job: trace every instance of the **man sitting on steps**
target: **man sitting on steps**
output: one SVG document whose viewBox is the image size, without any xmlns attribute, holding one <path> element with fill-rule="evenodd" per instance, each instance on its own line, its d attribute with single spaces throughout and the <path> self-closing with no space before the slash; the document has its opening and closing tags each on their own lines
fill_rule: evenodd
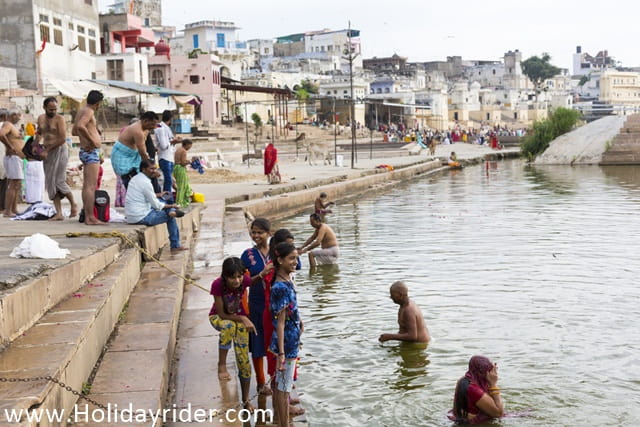
<svg viewBox="0 0 640 427">
<path fill-rule="evenodd" d="M 177 209 L 177 205 L 173 204 L 166 204 L 160 200 L 154 192 L 151 179 L 158 175 L 156 166 L 148 160 L 142 160 L 139 169 L 141 171 L 130 180 L 126 195 L 125 206 L 125 213 L 126 219 L 129 224 L 143 224 L 148 226 L 152 226 L 166 223 L 169 234 L 170 245 L 172 253 L 189 249 L 180 245 L 180 239 L 178 226 L 175 218 L 184 216 L 184 212 Z"/>
</svg>

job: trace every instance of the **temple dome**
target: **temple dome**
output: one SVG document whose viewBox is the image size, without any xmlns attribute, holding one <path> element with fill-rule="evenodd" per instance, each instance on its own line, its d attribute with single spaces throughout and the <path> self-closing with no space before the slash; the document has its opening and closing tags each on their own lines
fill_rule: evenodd
<svg viewBox="0 0 640 427">
<path fill-rule="evenodd" d="M 156 43 L 154 47 L 156 56 L 160 56 L 162 55 L 169 56 L 171 48 L 170 47 L 162 38 L 158 43 Z"/>
</svg>

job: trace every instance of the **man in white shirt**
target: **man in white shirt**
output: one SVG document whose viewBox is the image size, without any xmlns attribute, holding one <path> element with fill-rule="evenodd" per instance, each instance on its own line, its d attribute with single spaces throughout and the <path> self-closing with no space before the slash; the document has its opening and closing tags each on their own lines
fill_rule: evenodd
<svg viewBox="0 0 640 427">
<path fill-rule="evenodd" d="M 176 209 L 176 204 L 166 204 L 159 200 L 153 189 L 151 179 L 156 175 L 157 171 L 156 166 L 148 160 L 143 160 L 140 164 L 140 172 L 130 180 L 126 195 L 125 206 L 125 213 L 126 219 L 129 224 L 142 224 L 150 226 L 166 223 L 169 234 L 170 246 L 172 252 L 183 251 L 189 249 L 180 245 L 180 239 L 178 226 L 175 218 L 183 216 L 183 212 Z"/>
<path fill-rule="evenodd" d="M 155 131 L 158 152 L 159 166 L 162 171 L 164 180 L 162 190 L 171 194 L 172 192 L 172 175 L 174 163 L 175 149 L 175 144 L 181 142 L 181 138 L 176 138 L 173 133 L 169 125 L 170 125 L 172 118 L 172 112 L 166 109 L 162 114 L 162 119 Z"/>
</svg>

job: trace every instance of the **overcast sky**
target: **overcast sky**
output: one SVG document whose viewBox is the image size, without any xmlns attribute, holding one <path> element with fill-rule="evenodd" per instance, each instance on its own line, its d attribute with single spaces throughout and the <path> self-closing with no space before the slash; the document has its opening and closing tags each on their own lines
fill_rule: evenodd
<svg viewBox="0 0 640 427">
<path fill-rule="evenodd" d="M 164 24 L 176 26 L 179 31 L 187 23 L 203 20 L 233 21 L 240 26 L 240 39 L 268 38 L 326 28 L 334 30 L 347 28 L 349 19 L 353 28 L 360 30 L 364 58 L 389 56 L 396 52 L 410 61 L 445 60 L 446 56 L 459 55 L 466 59 L 500 60 L 506 51 L 518 49 L 523 53 L 523 59 L 549 51 L 554 65 L 571 69 L 572 55 L 578 45 L 592 55 L 603 49 L 625 66 L 640 66 L 640 0 L 538 0 L 530 1 L 508 0 L 443 0 L 326 0 L 306 1 L 278 0 L 265 1 L 181 0 L 162 0 Z M 113 2 L 109 0 L 100 0 L 101 7 Z"/>
</svg>

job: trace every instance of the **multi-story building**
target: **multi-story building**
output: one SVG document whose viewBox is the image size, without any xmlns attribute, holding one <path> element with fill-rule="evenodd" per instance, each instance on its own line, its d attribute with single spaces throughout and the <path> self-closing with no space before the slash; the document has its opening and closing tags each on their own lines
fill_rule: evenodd
<svg viewBox="0 0 640 427">
<path fill-rule="evenodd" d="M 612 70 L 608 70 L 602 73 L 600 80 L 600 101 L 608 104 L 619 105 L 623 105 L 640 106 L 640 73 L 636 72 L 625 72 Z"/>
<path fill-rule="evenodd" d="M 351 116 L 350 109 L 351 102 L 355 102 L 355 113 L 354 120 L 364 125 L 365 119 L 365 111 L 364 98 L 368 96 L 369 92 L 369 85 L 364 79 L 357 77 L 353 77 L 353 101 L 351 97 L 351 85 L 349 77 L 345 76 L 336 76 L 332 79 L 320 82 L 319 89 L 319 94 L 322 101 L 321 111 L 326 115 L 331 112 L 335 101 L 335 110 L 338 117 L 338 121 L 342 124 L 347 124 Z"/>
<path fill-rule="evenodd" d="M 171 39 L 171 45 L 172 51 L 178 54 L 186 54 L 196 49 L 198 49 L 203 52 L 219 55 L 226 53 L 234 53 L 240 51 L 249 53 L 245 42 L 240 41 L 238 33 L 239 28 L 232 22 L 204 20 L 192 23 L 186 24 L 182 36 Z"/>
<path fill-rule="evenodd" d="M 601 71 L 607 68 L 615 67 L 615 59 L 609 55 L 607 50 L 599 51 L 594 57 L 585 52 L 582 52 L 582 47 L 577 45 L 576 51 L 573 55 L 573 75 L 580 76 L 587 75 L 595 71 Z"/>
<path fill-rule="evenodd" d="M 110 12 L 117 13 L 128 13 L 140 17 L 145 27 L 162 27 L 162 9 L 161 0 L 120 0 L 108 6 Z"/>
<path fill-rule="evenodd" d="M 24 88 L 33 89 L 45 94 L 55 93 L 55 89 L 47 84 L 48 78 L 71 80 L 93 78 L 95 71 L 95 61 L 93 56 L 100 53 L 100 35 L 97 0 L 0 0 L 0 9 L 2 13 L 2 23 L 0 27 L 0 66 L 16 69 L 18 84 Z"/>
<path fill-rule="evenodd" d="M 394 53 L 391 57 L 387 57 L 379 58 L 375 57 L 363 60 L 363 68 L 369 70 L 376 72 L 404 72 L 407 64 L 407 57 L 402 57 Z"/>
</svg>

